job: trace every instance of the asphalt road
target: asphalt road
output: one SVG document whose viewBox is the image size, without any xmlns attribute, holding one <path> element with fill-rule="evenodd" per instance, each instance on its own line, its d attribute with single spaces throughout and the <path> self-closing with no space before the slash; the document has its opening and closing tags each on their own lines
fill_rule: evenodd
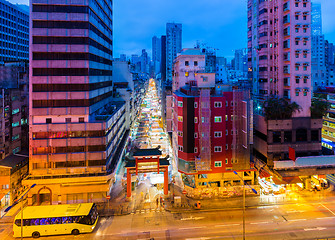
<svg viewBox="0 0 335 240">
<path fill-rule="evenodd" d="M 42 239 L 54 240 L 87 239 L 126 240 L 145 239 L 180 240 L 178 239 L 193 240 L 222 239 L 242 239 L 242 209 L 215 211 L 183 212 L 160 212 L 148 209 L 147 211 L 143 211 L 133 214 L 100 219 L 96 229 L 93 233 L 74 236 L 69 235 L 44 237 Z M 248 208 L 246 211 L 246 238 L 251 240 L 255 239 L 270 240 L 281 239 L 285 240 L 290 239 L 322 239 L 335 237 L 335 203 L 325 201 L 321 203 L 287 204 L 259 207 Z M 11 226 L 0 225 L 1 230 L 5 227 L 4 231 L 9 233 L 4 240 L 13 239 L 11 235 Z"/>
</svg>

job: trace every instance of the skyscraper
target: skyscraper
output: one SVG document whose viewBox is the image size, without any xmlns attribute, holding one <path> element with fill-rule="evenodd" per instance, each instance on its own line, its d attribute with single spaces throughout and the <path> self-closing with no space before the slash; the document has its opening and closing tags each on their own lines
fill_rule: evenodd
<svg viewBox="0 0 335 240">
<path fill-rule="evenodd" d="M 152 39 L 152 59 L 153 63 L 154 73 L 157 74 L 162 70 L 160 70 L 161 60 L 161 38 L 154 36 Z"/>
<path fill-rule="evenodd" d="M 177 57 L 177 53 L 180 53 L 182 49 L 182 24 L 174 23 L 167 23 L 166 28 L 166 83 L 169 85 L 173 84 L 172 83 L 172 78 L 173 62 L 176 57 Z"/>
<path fill-rule="evenodd" d="M 29 55 L 29 13 L 23 9 L 20 5 L 14 5 L 4 0 L 0 0 L 0 22 L 2 23 L 2 27 L 0 37 L 0 65 L 6 62 L 23 61 L 28 61 Z"/>
<path fill-rule="evenodd" d="M 152 39 L 152 61 L 156 62 L 160 62 L 161 60 L 161 38 L 160 38 L 156 36 L 155 35 Z"/>
<path fill-rule="evenodd" d="M 125 134 L 125 102 L 113 102 L 112 61 L 113 57 L 112 28 L 112 1 L 69 2 L 64 4 L 54 0 L 42 4 L 40 0 L 32 0 L 31 5 L 30 53 L 29 90 L 29 122 L 30 126 L 29 133 L 30 146 L 29 153 L 29 176 L 25 181 L 25 185 L 38 184 L 35 188 L 30 191 L 30 203 L 42 204 L 42 202 L 59 203 L 91 202 L 104 200 L 113 180 L 113 173 L 118 164 L 119 156 L 118 147 L 122 146 L 122 141 Z"/>
<path fill-rule="evenodd" d="M 248 56 L 249 78 L 253 83 L 254 111 L 254 128 L 255 135 L 254 148 L 255 158 L 262 160 L 271 166 L 274 160 L 288 159 L 289 147 L 295 148 L 296 156 L 303 156 L 315 154 L 319 154 L 321 150 L 320 130 L 322 126 L 322 120 L 311 120 L 311 93 L 312 89 L 311 74 L 311 1 L 287 1 L 283 0 L 273 1 L 248 0 Z M 299 105 L 299 110 L 287 115 L 283 114 L 279 116 L 271 115 L 271 111 L 267 113 L 265 106 L 271 104 L 272 97 L 277 97 L 277 102 L 274 98 L 275 105 L 287 112 L 285 106 L 294 102 Z M 272 114 L 277 112 L 272 109 Z"/>
<path fill-rule="evenodd" d="M 327 81 L 326 70 L 326 64 L 325 39 L 322 33 L 322 26 L 321 7 L 321 3 L 312 3 L 311 24 L 312 35 L 311 36 L 312 43 L 311 54 L 311 59 L 312 73 L 311 77 L 314 88 L 318 86 L 328 86 L 329 82 Z"/>
</svg>

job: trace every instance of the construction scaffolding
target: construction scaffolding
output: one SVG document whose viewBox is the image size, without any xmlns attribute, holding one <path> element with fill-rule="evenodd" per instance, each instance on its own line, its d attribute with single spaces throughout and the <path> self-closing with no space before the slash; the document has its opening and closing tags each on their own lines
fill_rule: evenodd
<svg viewBox="0 0 335 240">
<path fill-rule="evenodd" d="M 211 169 L 211 141 L 210 134 L 211 126 L 210 121 L 211 123 L 210 96 L 210 89 L 208 88 L 204 88 L 200 90 L 200 101 L 199 114 L 200 118 L 199 125 L 199 131 L 197 132 L 201 133 L 199 137 L 200 151 L 200 156 L 195 158 L 195 163 L 196 171 L 210 171 Z"/>
</svg>

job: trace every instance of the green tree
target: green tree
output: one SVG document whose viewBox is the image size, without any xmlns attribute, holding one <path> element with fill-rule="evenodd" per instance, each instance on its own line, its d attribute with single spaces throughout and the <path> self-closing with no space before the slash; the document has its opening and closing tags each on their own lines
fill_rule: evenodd
<svg viewBox="0 0 335 240">
<path fill-rule="evenodd" d="M 330 103 L 326 100 L 325 96 L 321 94 L 314 94 L 314 95 L 312 99 L 310 110 L 311 110 L 311 117 L 315 119 L 320 119 L 324 116 L 325 116 L 330 107 Z"/>
<path fill-rule="evenodd" d="M 278 120 L 289 119 L 291 118 L 293 113 L 297 111 L 299 112 L 302 108 L 295 102 L 289 103 L 286 99 L 282 98 L 274 97 L 270 97 L 264 102 L 263 107 L 266 120 Z"/>
</svg>

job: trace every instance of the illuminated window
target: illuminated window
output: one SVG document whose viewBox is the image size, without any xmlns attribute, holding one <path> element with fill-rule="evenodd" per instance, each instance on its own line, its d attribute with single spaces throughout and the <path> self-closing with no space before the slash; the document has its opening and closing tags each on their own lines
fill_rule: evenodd
<svg viewBox="0 0 335 240">
<path fill-rule="evenodd" d="M 183 122 L 183 117 L 182 116 L 178 116 L 178 122 Z"/>
<path fill-rule="evenodd" d="M 222 161 L 215 161 L 214 163 L 214 167 L 222 167 Z"/>
<path fill-rule="evenodd" d="M 222 117 L 220 116 L 215 116 L 214 118 L 214 122 L 217 123 L 221 123 L 222 121 Z"/>
<path fill-rule="evenodd" d="M 178 101 L 178 107 L 183 107 L 183 102 L 182 101 Z"/>
</svg>

